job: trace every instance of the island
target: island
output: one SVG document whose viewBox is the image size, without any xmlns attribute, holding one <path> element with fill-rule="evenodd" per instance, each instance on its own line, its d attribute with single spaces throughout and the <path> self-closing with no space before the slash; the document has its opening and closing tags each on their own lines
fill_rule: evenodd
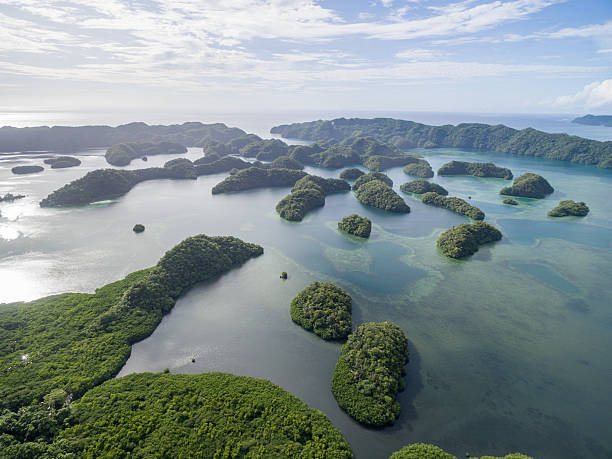
<svg viewBox="0 0 612 459">
<path fill-rule="evenodd" d="M 571 200 L 564 200 L 559 203 L 559 205 L 552 210 L 548 212 L 548 216 L 552 217 L 556 217 L 575 216 L 582 217 L 586 216 L 589 212 L 589 207 L 583 202 L 578 202 Z"/>
<path fill-rule="evenodd" d="M 408 164 L 419 164 L 421 160 L 419 155 L 409 154 L 404 154 L 398 150 L 397 156 L 385 156 L 375 155 L 367 157 L 363 162 L 363 165 L 371 171 L 379 172 L 393 167 L 404 166 Z"/>
<path fill-rule="evenodd" d="M 80 165 L 81 161 L 77 158 L 70 156 L 57 156 L 57 157 L 46 159 L 43 162 L 50 165 L 52 169 L 65 168 L 75 167 Z"/>
<path fill-rule="evenodd" d="M 269 163 L 263 163 L 256 161 L 253 166 L 261 168 L 267 168 L 274 169 L 280 168 L 289 169 L 300 170 L 304 169 L 304 165 L 297 160 L 288 156 L 280 156 L 275 159 Z"/>
<path fill-rule="evenodd" d="M 405 183 L 400 186 L 400 190 L 405 193 L 422 194 L 430 192 L 433 192 L 438 194 L 444 196 L 448 195 L 448 191 L 440 185 L 423 179 L 417 179 L 410 182 Z"/>
<path fill-rule="evenodd" d="M 460 215 L 466 216 L 474 220 L 482 220 L 485 218 L 485 214 L 478 208 L 471 205 L 461 198 L 443 196 L 435 192 L 426 192 L 421 196 L 422 202 L 428 205 L 445 208 L 454 212 Z"/>
<path fill-rule="evenodd" d="M 443 254 L 449 257 L 459 259 L 471 255 L 478 251 L 480 245 L 501 240 L 502 234 L 497 228 L 483 221 L 478 221 L 471 224 L 464 224 L 452 227 L 441 234 L 438 239 L 437 244 Z"/>
<path fill-rule="evenodd" d="M 612 141 L 602 142 L 564 134 L 552 134 L 529 128 L 519 130 L 501 125 L 491 125 L 475 123 L 464 123 L 456 125 L 432 126 L 411 121 L 388 118 L 365 119 L 361 118 L 339 118 L 332 120 L 322 120 L 278 126 L 272 128 L 271 133 L 280 135 L 285 138 L 301 139 L 318 142 L 327 141 L 342 142 L 354 136 L 355 132 L 381 142 L 390 144 L 404 151 L 416 148 L 459 148 L 472 151 L 493 151 L 515 155 L 544 157 L 548 159 L 568 161 L 584 164 L 596 164 L 602 167 L 612 167 Z"/>
<path fill-rule="evenodd" d="M 360 185 L 355 194 L 358 201 L 365 205 L 375 207 L 387 211 L 395 213 L 410 213 L 410 208 L 400 196 L 385 182 L 375 179 Z"/>
<path fill-rule="evenodd" d="M 292 189 L 291 193 L 285 197 L 277 204 L 276 209 L 277 213 L 283 218 L 290 221 L 301 221 L 304 217 L 306 213 L 315 208 L 324 206 L 325 202 L 325 198 L 328 194 L 346 191 L 351 189 L 350 185 L 344 180 L 332 178 L 327 179 L 317 176 L 307 175 L 297 181 Z"/>
<path fill-rule="evenodd" d="M 478 177 L 485 177 L 502 178 L 508 180 L 512 179 L 513 175 L 510 169 L 499 167 L 492 163 L 469 162 L 457 161 L 451 161 L 441 166 L 438 171 L 438 175 L 446 176 L 455 175 L 468 175 Z"/>
<path fill-rule="evenodd" d="M 194 164 L 191 160 L 184 158 L 178 158 L 169 161 L 165 163 L 163 167 L 169 172 L 170 178 L 177 179 L 190 179 L 194 180 L 198 177 L 197 170 Z"/>
<path fill-rule="evenodd" d="M 346 180 L 355 180 L 365 174 L 362 170 L 355 168 L 350 168 L 343 170 L 340 174 L 340 178 Z"/>
<path fill-rule="evenodd" d="M 304 172 L 299 170 L 285 169 L 262 169 L 255 167 L 249 167 L 248 169 L 244 169 L 226 178 L 212 188 L 212 194 L 216 194 L 243 191 L 257 188 L 274 187 L 283 187 L 292 186 L 300 179 L 308 175 Z"/>
<path fill-rule="evenodd" d="M 504 204 L 516 206 L 519 205 L 519 202 L 511 198 L 506 198 L 501 202 Z"/>
<path fill-rule="evenodd" d="M 41 172 L 44 170 L 44 167 L 37 165 L 32 165 L 28 166 L 16 166 L 11 169 L 12 174 L 20 175 L 31 174 Z"/>
<path fill-rule="evenodd" d="M 407 446 L 393 453 L 388 459 L 458 459 L 457 457 L 446 452 L 437 446 L 423 443 L 416 443 Z M 480 459 L 533 459 L 532 457 L 524 455 L 520 453 L 512 453 L 502 457 L 486 456 L 482 456 Z M 464 456 L 470 459 L 478 459 L 478 457 L 467 454 Z"/>
<path fill-rule="evenodd" d="M 582 117 L 578 117 L 572 120 L 572 123 L 594 126 L 601 126 L 612 127 L 612 116 L 608 115 L 596 115 L 588 114 Z"/>
<path fill-rule="evenodd" d="M 369 238 L 371 231 L 372 225 L 370 219 L 360 216 L 356 214 L 352 214 L 345 217 L 338 223 L 338 228 L 343 231 L 351 235 L 363 238 Z"/>
<path fill-rule="evenodd" d="M 352 299 L 346 292 L 332 283 L 316 282 L 303 289 L 292 301 L 290 307 L 290 314 L 293 321 L 307 330 L 311 331 L 325 340 L 344 340 L 351 332 L 351 307 Z"/>
<path fill-rule="evenodd" d="M 105 156 L 107 162 L 112 165 L 117 166 L 127 166 L 134 159 L 145 157 L 147 155 L 176 154 L 187 153 L 187 148 L 180 144 L 172 142 L 162 141 L 157 142 L 144 142 L 122 143 L 113 145 L 106 151 Z"/>
<path fill-rule="evenodd" d="M 360 186 L 370 181 L 377 180 L 381 181 L 390 187 L 394 186 L 393 185 L 393 181 L 386 175 L 382 173 L 378 172 L 371 172 L 363 175 L 358 177 L 352 187 L 353 191 L 357 191 Z"/>
<path fill-rule="evenodd" d="M 145 231 L 145 226 L 141 224 L 135 224 L 133 228 L 133 232 L 137 233 L 141 233 Z"/>
<path fill-rule="evenodd" d="M 503 188 L 500 192 L 501 195 L 534 198 L 541 199 L 554 192 L 553 188 L 546 179 L 539 175 L 534 173 L 526 173 L 514 179 L 512 186 Z"/>
<path fill-rule="evenodd" d="M 424 178 L 430 178 L 434 176 L 434 172 L 430 164 L 425 160 L 420 160 L 417 162 L 406 165 L 403 171 L 408 175 Z"/>
<path fill-rule="evenodd" d="M 231 156 L 226 156 L 216 159 L 212 156 L 212 161 L 207 160 L 210 157 L 205 157 L 198 159 L 193 162 L 198 176 L 203 175 L 207 175 L 221 173 L 230 171 L 234 169 L 240 170 L 252 167 L 252 164 L 239 158 Z"/>
<path fill-rule="evenodd" d="M 0 195 L 0 202 L 13 202 L 13 201 L 25 198 L 25 195 L 13 195 L 12 193 L 8 193 L 4 195 L 5 196 Z"/>
<path fill-rule="evenodd" d="M 332 379 L 332 392 L 340 407 L 350 416 L 358 422 L 367 426 L 382 427 L 394 423 L 400 412 L 400 406 L 396 399 L 397 393 L 404 388 L 403 377 L 406 373 L 405 368 L 409 356 L 407 340 L 402 330 L 396 325 L 390 322 L 371 322 L 362 324 L 348 337 L 347 341 L 342 347 L 340 356 L 335 367 Z"/>
</svg>

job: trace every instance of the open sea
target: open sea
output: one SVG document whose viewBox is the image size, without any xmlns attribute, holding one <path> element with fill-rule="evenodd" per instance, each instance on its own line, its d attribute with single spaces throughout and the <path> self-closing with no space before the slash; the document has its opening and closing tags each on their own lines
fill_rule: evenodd
<svg viewBox="0 0 612 459">
<path fill-rule="evenodd" d="M 515 177 L 527 171 L 543 175 L 556 190 L 543 200 L 520 199 L 519 207 L 503 205 L 499 190 L 509 182 L 502 179 L 463 177 L 434 177 L 450 194 L 468 200 L 486 213 L 486 221 L 498 227 L 504 236 L 500 242 L 481 248 L 473 257 L 458 261 L 442 256 L 435 245 L 441 231 L 468 220 L 444 209 L 428 207 L 398 188 L 410 179 L 399 167 L 386 171 L 412 210 L 407 215 L 397 215 L 362 206 L 351 193 L 328 196 L 324 207 L 310 213 L 301 224 L 280 220 L 273 207 L 290 189 L 276 188 L 213 196 L 210 189 L 227 174 L 200 177 L 196 180 L 163 180 L 144 182 L 116 200 L 75 208 L 41 209 L 37 203 L 52 191 L 94 169 L 109 167 L 101 150 L 80 151 L 81 166 L 19 177 L 9 172 L 14 165 L 43 164 L 39 154 L 0 154 L 0 193 L 26 194 L 26 199 L 0 204 L 0 302 L 26 301 L 61 292 L 92 292 L 98 287 L 156 263 L 166 250 L 193 234 L 232 235 L 264 246 L 265 254 L 211 282 L 200 284 L 186 293 L 151 336 L 133 346 L 132 355 L 119 375 L 170 368 L 171 372 L 194 373 L 220 371 L 269 379 L 326 414 L 347 438 L 357 458 L 384 458 L 407 443 L 433 443 L 458 456 L 522 452 L 542 459 L 612 458 L 612 174 L 592 166 L 492 153 L 477 153 L 451 149 L 418 151 L 437 169 L 449 160 L 490 161 L 511 169 Z M 339 409 L 330 391 L 331 376 L 341 344 L 326 342 L 291 322 L 288 304 L 297 293 L 313 281 L 334 281 L 353 297 L 353 326 L 369 321 L 394 321 L 409 338 L 411 358 L 407 367 L 406 390 L 400 394 L 401 414 L 394 426 L 380 430 L 361 427 Z M 493 115 L 392 112 L 299 112 L 252 114 L 167 113 L 163 114 L 32 112 L 0 112 L 0 125 L 25 126 L 48 125 L 118 124 L 135 121 L 163 124 L 191 121 L 222 122 L 269 138 L 269 129 L 277 124 L 337 117 L 395 117 L 431 124 L 479 122 L 568 133 L 599 140 L 612 140 L 612 128 L 571 124 L 574 115 Z M 368 242 L 348 237 L 337 231 L 337 221 L 352 212 L 369 217 L 374 225 Z M 591 210 L 586 218 L 551 219 L 546 214 L 564 198 L 587 202 Z M 202 151 L 191 147 L 187 155 L 149 156 L 149 162 L 133 161 L 129 169 L 158 166 L 175 157 L 200 158 Z M 306 172 L 336 178 L 340 171 L 307 167 Z M 146 232 L 136 235 L 131 231 L 134 223 L 144 223 Z M 288 281 L 279 280 L 281 270 L 289 273 Z"/>
</svg>

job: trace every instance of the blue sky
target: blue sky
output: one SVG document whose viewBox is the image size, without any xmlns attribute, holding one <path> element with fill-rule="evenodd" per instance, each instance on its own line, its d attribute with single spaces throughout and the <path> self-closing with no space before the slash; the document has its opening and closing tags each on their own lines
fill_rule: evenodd
<svg viewBox="0 0 612 459">
<path fill-rule="evenodd" d="M 428 0 L 86 0 L 0 0 L 0 108 L 109 109 L 200 109 L 212 112 L 306 110 L 397 110 L 416 111 L 612 113 L 612 0 L 478 0 L 456 1 Z"/>
</svg>

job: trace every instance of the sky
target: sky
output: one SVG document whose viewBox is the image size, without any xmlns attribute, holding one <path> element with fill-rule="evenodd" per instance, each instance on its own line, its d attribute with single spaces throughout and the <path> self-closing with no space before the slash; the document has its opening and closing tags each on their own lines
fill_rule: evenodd
<svg viewBox="0 0 612 459">
<path fill-rule="evenodd" d="M 256 112 L 294 110 L 385 110 L 508 113 L 577 113 L 612 114 L 612 0 L 244 0 L 0 0 L 0 110 L 54 109 L 58 110 L 197 109 L 214 112 L 235 111 Z"/>
</svg>

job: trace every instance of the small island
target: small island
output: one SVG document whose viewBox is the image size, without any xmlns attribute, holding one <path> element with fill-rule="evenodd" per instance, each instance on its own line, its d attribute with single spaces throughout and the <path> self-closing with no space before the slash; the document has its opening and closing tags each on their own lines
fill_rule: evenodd
<svg viewBox="0 0 612 459">
<path fill-rule="evenodd" d="M 256 188 L 293 186 L 298 180 L 307 175 L 304 171 L 285 169 L 263 169 L 252 167 L 240 171 L 233 175 L 231 175 L 216 185 L 212 189 L 212 194 L 216 194 L 243 191 Z"/>
<path fill-rule="evenodd" d="M 291 301 L 290 312 L 292 320 L 307 330 L 312 332 L 326 340 L 339 340 L 344 339 L 351 333 L 351 297 L 342 289 L 331 283 L 315 282 L 304 289 Z"/>
<path fill-rule="evenodd" d="M 474 220 L 482 220 L 485 218 L 485 214 L 478 208 L 468 203 L 463 199 L 455 197 L 446 197 L 434 192 L 428 192 L 421 195 L 422 202 L 428 205 L 445 208 L 454 212 L 460 215 L 466 216 Z"/>
<path fill-rule="evenodd" d="M 587 114 L 587 115 L 573 119 L 571 123 L 594 126 L 601 126 L 612 127 L 612 115 L 597 115 Z"/>
<path fill-rule="evenodd" d="M 113 145 L 106 151 L 105 157 L 108 163 L 115 166 L 128 166 L 132 160 L 150 155 L 173 154 L 181 154 L 187 152 L 187 148 L 179 143 L 164 141 L 158 142 L 139 142 L 121 143 Z"/>
<path fill-rule="evenodd" d="M 557 217 L 574 216 L 583 217 L 587 215 L 590 210 L 588 206 L 583 202 L 578 202 L 571 200 L 564 200 L 559 203 L 559 205 L 552 210 L 548 212 L 548 217 Z"/>
<path fill-rule="evenodd" d="M 410 213 L 410 208 L 405 202 L 386 182 L 374 179 L 360 185 L 355 194 L 358 201 L 365 205 L 378 208 L 387 211 L 395 213 Z"/>
<path fill-rule="evenodd" d="M 397 156 L 387 156 L 375 155 L 367 157 L 363 162 L 363 165 L 371 171 L 379 172 L 390 168 L 402 166 L 409 164 L 417 164 L 421 161 L 420 156 L 411 154 L 404 154 L 400 152 Z"/>
<path fill-rule="evenodd" d="M 409 356 L 407 340 L 402 330 L 396 325 L 390 322 L 372 322 L 362 324 L 350 335 L 343 346 L 332 377 L 332 392 L 339 405 L 350 416 L 358 422 L 368 426 L 381 427 L 394 423 L 400 412 L 400 406 L 396 399 L 397 393 L 404 388 L 403 377 L 406 373 L 405 368 Z"/>
<path fill-rule="evenodd" d="M 534 173 L 525 173 L 514 180 L 512 186 L 503 188 L 500 192 L 501 195 L 534 198 L 541 199 L 554 192 L 553 188 L 546 179 L 539 175 Z"/>
<path fill-rule="evenodd" d="M 344 180 L 332 178 L 327 179 L 317 176 L 306 175 L 295 183 L 290 194 L 285 197 L 277 204 L 276 209 L 277 213 L 283 218 L 290 221 L 301 221 L 308 212 L 315 208 L 324 206 L 325 202 L 325 198 L 328 194 L 346 191 L 350 191 L 350 185 Z"/>
<path fill-rule="evenodd" d="M 20 175 L 31 174 L 41 172 L 44 170 L 44 167 L 37 165 L 32 165 L 28 166 L 16 166 L 11 169 L 12 174 Z"/>
<path fill-rule="evenodd" d="M 449 453 L 434 445 L 422 443 L 416 443 L 404 447 L 400 450 L 393 453 L 388 459 L 458 459 L 457 457 Z M 482 456 L 480 459 L 533 459 L 532 457 L 524 455 L 520 453 L 512 453 L 502 457 L 492 456 Z M 467 459 L 478 459 L 478 457 L 466 454 Z"/>
<path fill-rule="evenodd" d="M 438 175 L 468 175 L 478 177 L 486 177 L 501 178 L 509 180 L 513 178 L 512 172 L 506 168 L 499 167 L 492 163 L 469 162 L 459 161 L 450 161 L 439 168 Z"/>
<path fill-rule="evenodd" d="M 501 202 L 504 204 L 516 206 L 519 205 L 519 202 L 511 198 L 506 198 Z"/>
<path fill-rule="evenodd" d="M 219 158 L 213 157 L 205 157 L 198 159 L 193 162 L 198 176 L 203 175 L 207 175 L 228 172 L 234 169 L 240 170 L 252 167 L 252 164 L 239 158 L 231 156 L 227 156 Z"/>
<path fill-rule="evenodd" d="M 418 162 L 412 163 L 407 165 L 403 170 L 407 175 L 424 178 L 430 178 L 434 176 L 434 172 L 430 164 L 425 160 L 419 160 Z"/>
<path fill-rule="evenodd" d="M 370 219 L 360 216 L 356 214 L 353 214 L 343 218 L 338 224 L 338 228 L 343 231 L 354 236 L 365 238 L 369 238 L 371 231 L 371 227 L 372 225 Z"/>
<path fill-rule="evenodd" d="M 195 180 L 197 177 L 197 170 L 194 164 L 191 160 L 184 158 L 178 158 L 169 161 L 165 163 L 163 167 L 168 170 L 170 174 L 170 178 L 177 179 L 188 179 Z"/>
<path fill-rule="evenodd" d="M 400 186 L 400 190 L 405 193 L 422 194 L 430 192 L 436 193 L 443 196 L 447 196 L 448 192 L 445 188 L 438 184 L 422 179 L 417 179 L 410 182 L 405 183 Z"/>
<path fill-rule="evenodd" d="M 377 180 L 381 181 L 390 187 L 394 186 L 393 185 L 393 181 L 386 175 L 382 173 L 378 172 L 371 172 L 363 175 L 358 177 L 352 187 L 353 191 L 357 191 L 360 186 L 370 181 Z"/>
<path fill-rule="evenodd" d="M 51 165 L 51 169 L 66 168 L 75 167 L 80 165 L 81 161 L 77 158 L 70 156 L 58 156 L 58 157 L 46 159 L 43 163 Z"/>
<path fill-rule="evenodd" d="M 480 245 L 501 240 L 502 234 L 497 228 L 485 222 L 479 221 L 471 224 L 464 224 L 453 227 L 442 233 L 438 239 L 437 244 L 440 249 L 446 256 L 457 259 L 471 255 L 478 251 Z"/>
<path fill-rule="evenodd" d="M 25 198 L 25 195 L 13 195 L 12 193 L 8 193 L 4 195 L 5 196 L 0 195 L 0 202 L 13 202 L 13 201 Z"/>
<path fill-rule="evenodd" d="M 145 231 L 145 226 L 141 224 L 135 224 L 133 228 L 133 232 L 137 233 L 141 233 Z"/>
<path fill-rule="evenodd" d="M 289 169 L 300 170 L 304 169 L 304 165 L 297 160 L 288 156 L 280 156 L 269 163 L 262 163 L 258 161 L 254 162 L 253 166 L 265 169 L 275 169 L 282 168 Z"/>
<path fill-rule="evenodd" d="M 355 180 L 365 174 L 362 170 L 355 168 L 350 168 L 343 170 L 340 174 L 340 178 L 346 180 Z"/>
</svg>

